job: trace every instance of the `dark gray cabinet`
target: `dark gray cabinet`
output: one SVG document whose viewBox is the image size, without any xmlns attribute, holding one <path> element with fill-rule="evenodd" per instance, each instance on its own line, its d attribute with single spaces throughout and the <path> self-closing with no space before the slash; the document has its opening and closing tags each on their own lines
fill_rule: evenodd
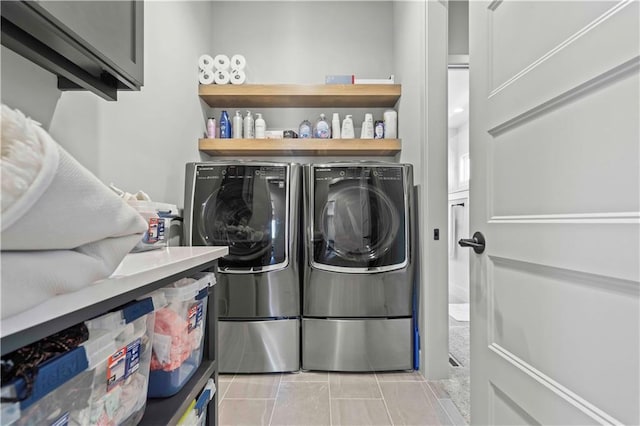
<svg viewBox="0 0 640 426">
<path fill-rule="evenodd" d="M 143 1 L 3 1 L 0 6 L 2 18 L 2 44 L 57 75 L 59 89 L 64 90 L 90 90 L 106 99 L 113 100 L 117 99 L 117 90 L 139 90 L 143 83 L 143 44 L 144 6 Z"/>
</svg>

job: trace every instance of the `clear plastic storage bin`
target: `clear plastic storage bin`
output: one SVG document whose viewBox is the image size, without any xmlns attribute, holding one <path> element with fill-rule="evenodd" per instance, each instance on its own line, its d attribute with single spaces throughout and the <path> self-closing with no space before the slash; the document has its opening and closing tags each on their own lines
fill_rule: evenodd
<svg viewBox="0 0 640 426">
<path fill-rule="evenodd" d="M 148 396 L 154 398 L 171 396 L 178 392 L 191 377 L 202 362 L 204 337 L 208 295 L 208 287 L 215 284 L 215 276 L 211 273 L 204 273 L 192 278 L 182 279 L 160 290 L 167 302 L 167 306 L 159 310 L 156 315 L 155 330 Z"/>
<path fill-rule="evenodd" d="M 78 347 L 55 357 L 39 366 L 30 397 L 16 404 L 2 404 L 2 425 L 106 425 L 137 424 L 141 418 L 146 404 L 146 393 L 153 333 L 154 302 L 150 297 L 128 305 L 121 310 L 85 322 L 89 331 L 89 339 Z M 25 395 L 26 384 L 22 378 L 1 388 L 3 396 Z M 156 302 L 162 299 L 155 297 Z"/>
<path fill-rule="evenodd" d="M 96 364 L 88 410 L 84 411 L 81 417 L 77 418 L 78 424 L 103 425 L 136 425 L 141 419 L 145 410 L 154 331 L 155 307 L 165 306 L 161 295 L 135 302 L 122 309 L 85 322 L 91 334 L 111 334 L 116 350 Z"/>
</svg>

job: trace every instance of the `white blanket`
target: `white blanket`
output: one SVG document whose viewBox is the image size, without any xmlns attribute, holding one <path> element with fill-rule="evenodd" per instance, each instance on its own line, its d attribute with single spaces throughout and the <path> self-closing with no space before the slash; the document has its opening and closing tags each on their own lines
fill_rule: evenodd
<svg viewBox="0 0 640 426">
<path fill-rule="evenodd" d="M 80 164 L 55 142 L 44 130 L 19 112 L 2 106 L 2 250 L 30 250 L 73 249 L 85 244 L 107 238 L 144 232 L 146 228 L 145 222 L 135 210 L 124 202 L 94 175 Z M 24 172 L 16 172 L 26 167 L 36 170 L 36 175 L 32 182 L 24 182 Z M 21 128 L 19 132 L 4 129 Z M 13 199 L 13 204 L 6 203 L 9 198 Z M 34 147 L 42 147 L 37 151 Z"/>
<path fill-rule="evenodd" d="M 111 275 L 126 254 L 141 239 L 139 234 L 106 239 L 84 245 L 74 250 L 7 251 L 1 251 L 0 258 L 2 271 L 1 298 L 1 319 L 9 317 L 34 307 L 52 297 L 78 290 Z"/>
<path fill-rule="evenodd" d="M 109 276 L 142 236 L 146 228 L 146 223 L 139 214 L 65 151 L 37 124 L 20 113 L 2 105 L 2 157 L 0 163 L 2 179 L 2 219 L 1 228 L 2 270 L 1 293 L 3 318 L 34 306 L 52 296 L 75 290 Z"/>
</svg>

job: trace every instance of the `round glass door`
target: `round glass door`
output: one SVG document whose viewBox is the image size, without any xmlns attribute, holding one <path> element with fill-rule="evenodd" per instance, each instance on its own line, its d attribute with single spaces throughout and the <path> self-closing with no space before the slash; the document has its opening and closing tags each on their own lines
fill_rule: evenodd
<svg viewBox="0 0 640 426">
<path fill-rule="evenodd" d="M 246 185 L 247 181 L 239 179 L 235 181 L 229 181 L 222 185 L 218 191 L 211 194 L 202 204 L 201 208 L 200 227 L 201 237 L 210 245 L 229 246 L 229 253 L 225 258 L 232 261 L 246 261 L 258 259 L 272 248 L 274 210 L 268 189 L 265 184 L 261 184 L 255 181 L 251 184 Z"/>
<path fill-rule="evenodd" d="M 389 197 L 384 193 L 372 186 L 348 180 L 332 184 L 327 195 L 327 200 L 320 216 L 320 230 L 329 249 L 335 252 L 337 256 L 350 261 L 368 263 L 384 255 L 393 246 L 400 227 L 400 221 L 397 211 Z"/>
</svg>

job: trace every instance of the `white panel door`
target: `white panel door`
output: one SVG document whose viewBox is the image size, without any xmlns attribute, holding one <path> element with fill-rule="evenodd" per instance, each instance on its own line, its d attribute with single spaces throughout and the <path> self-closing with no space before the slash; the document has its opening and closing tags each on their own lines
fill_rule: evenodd
<svg viewBox="0 0 640 426">
<path fill-rule="evenodd" d="M 471 253 L 471 390 L 472 424 L 640 424 L 640 303 L 640 99 L 640 10 L 638 1 L 471 1 L 470 6 L 470 99 L 471 195 L 470 232 L 481 231 L 486 238 L 486 250 L 481 254 Z"/>
</svg>

